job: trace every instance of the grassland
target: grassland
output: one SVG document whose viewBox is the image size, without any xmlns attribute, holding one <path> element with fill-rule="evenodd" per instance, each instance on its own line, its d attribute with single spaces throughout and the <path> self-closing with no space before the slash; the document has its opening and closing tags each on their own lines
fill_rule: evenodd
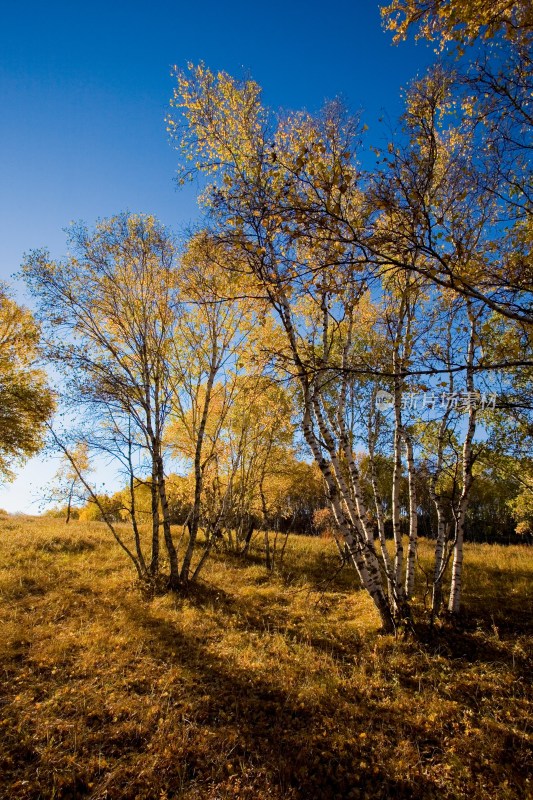
<svg viewBox="0 0 533 800">
<path fill-rule="evenodd" d="M 337 557 L 333 543 L 291 536 L 281 571 L 268 576 L 257 550 L 245 561 L 216 554 L 206 568 L 199 586 L 184 596 L 141 597 L 129 566 L 101 524 L 11 517 L 0 521 L 0 594 L 2 606 L 0 728 L 0 798 L 125 798 L 209 800 L 228 798 L 314 800 L 365 798 L 531 798 L 531 699 L 529 688 L 533 631 L 529 591 L 533 575 L 533 551 L 524 547 L 468 546 L 466 557 L 465 625 L 459 630 L 420 631 L 419 640 L 378 636 L 379 622 L 366 596 L 354 587 L 354 575 L 347 569 L 337 576 Z M 422 565 L 430 547 L 421 543 Z M 419 605 L 423 600 L 424 580 L 418 587 Z"/>
</svg>

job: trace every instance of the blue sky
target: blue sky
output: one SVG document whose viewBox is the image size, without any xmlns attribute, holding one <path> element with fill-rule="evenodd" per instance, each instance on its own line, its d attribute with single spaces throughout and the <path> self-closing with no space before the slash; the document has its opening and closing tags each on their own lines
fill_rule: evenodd
<svg viewBox="0 0 533 800">
<path fill-rule="evenodd" d="M 10 279 L 28 249 L 47 246 L 56 258 L 65 254 L 64 228 L 72 221 L 92 222 L 123 210 L 152 213 L 178 231 L 197 215 L 193 187 L 176 191 L 173 179 L 178 157 L 167 142 L 164 119 L 172 89 L 171 66 L 202 60 L 210 67 L 239 75 L 250 75 L 263 87 L 265 103 L 274 107 L 318 109 L 326 99 L 341 95 L 351 109 L 360 109 L 369 128 L 368 141 L 378 145 L 384 135 L 377 120 L 384 115 L 394 122 L 401 110 L 400 90 L 434 58 L 431 48 L 424 43 L 392 46 L 390 34 L 382 31 L 378 3 L 337 3 L 272 2 L 262 5 L 240 2 L 126 2 L 4 4 L 0 29 L 0 278 L 11 282 L 19 299 L 29 303 L 23 287 Z M 56 467 L 36 457 L 20 473 L 18 480 L 0 490 L 0 507 L 37 513 L 39 492 Z"/>
</svg>

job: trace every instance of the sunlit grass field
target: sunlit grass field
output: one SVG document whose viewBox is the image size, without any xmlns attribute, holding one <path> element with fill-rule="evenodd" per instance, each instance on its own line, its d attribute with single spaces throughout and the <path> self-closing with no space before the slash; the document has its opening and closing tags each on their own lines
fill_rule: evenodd
<svg viewBox="0 0 533 800">
<path fill-rule="evenodd" d="M 533 548 L 469 545 L 466 552 L 465 622 L 461 630 L 420 628 L 418 639 L 380 636 L 377 616 L 348 566 L 341 571 L 334 542 L 304 537 L 289 536 L 283 562 L 273 574 L 266 573 L 259 539 L 247 560 L 216 552 L 207 565 L 198 586 L 186 596 L 142 597 L 130 566 L 102 524 L 13 517 L 0 520 L 0 596 L 2 605 L 0 731 L 0 798 L 122 798 L 218 800 L 225 798 L 327 800 L 331 798 L 531 798 L 532 705 L 529 690 L 533 629 L 531 606 Z M 426 583 L 420 569 L 416 608 L 421 619 Z M 429 567 L 430 543 L 420 543 L 421 569 Z"/>
</svg>

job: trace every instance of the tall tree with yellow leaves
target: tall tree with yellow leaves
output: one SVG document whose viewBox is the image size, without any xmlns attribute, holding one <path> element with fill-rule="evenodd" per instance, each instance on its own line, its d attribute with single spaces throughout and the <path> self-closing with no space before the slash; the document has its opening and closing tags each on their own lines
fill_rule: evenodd
<svg viewBox="0 0 533 800">
<path fill-rule="evenodd" d="M 367 287 L 360 271 L 364 256 L 342 242 L 343 225 L 340 206 L 350 206 L 352 224 L 364 216 L 352 156 L 354 125 L 333 105 L 320 120 L 304 114 L 282 120 L 275 131 L 269 130 L 268 115 L 261 105 L 258 87 L 250 81 L 240 84 L 222 73 L 216 76 L 202 66 L 178 75 L 179 86 L 173 103 L 183 110 L 188 126 L 180 135 L 180 143 L 195 168 L 220 178 L 205 196 L 219 237 L 235 260 L 258 279 L 285 332 L 286 368 L 299 385 L 303 434 L 326 483 L 335 518 L 361 580 L 376 605 L 385 631 L 395 629 L 392 609 L 383 584 L 380 562 L 366 514 L 347 418 L 350 383 L 347 376 L 353 363 L 358 321 L 358 305 Z"/>
<path fill-rule="evenodd" d="M 144 555 L 138 531 L 135 527 L 135 555 L 130 551 L 139 576 L 148 581 L 158 580 L 160 569 L 160 521 L 170 569 L 168 584 L 175 588 L 179 581 L 177 554 L 170 528 L 164 466 L 164 436 L 170 412 L 170 357 L 179 302 L 176 289 L 175 246 L 171 236 L 153 217 L 123 214 L 100 222 L 92 232 L 80 225 L 71 232 L 72 255 L 66 261 L 54 262 L 44 250 L 31 253 L 23 267 L 26 280 L 38 303 L 38 312 L 45 331 L 47 356 L 64 376 L 64 401 L 79 414 L 84 409 L 87 413 L 88 442 L 101 452 L 115 456 L 128 465 L 134 482 L 132 459 L 134 454 L 140 471 L 149 470 L 152 498 L 152 531 L 150 556 Z M 81 481 L 81 470 L 63 444 L 61 448 Z"/>
<path fill-rule="evenodd" d="M 52 414 L 55 406 L 54 397 L 49 387 L 45 372 L 37 366 L 39 339 L 39 330 L 31 313 L 16 303 L 9 295 L 5 286 L 0 286 L 0 480 L 12 480 L 17 467 L 27 458 L 37 453 L 43 447 L 46 431 L 46 423 Z"/>
</svg>

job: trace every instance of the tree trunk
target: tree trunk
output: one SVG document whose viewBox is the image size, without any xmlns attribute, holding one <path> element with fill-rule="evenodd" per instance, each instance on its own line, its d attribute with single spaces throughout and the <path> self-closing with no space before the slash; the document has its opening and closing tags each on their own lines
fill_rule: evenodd
<svg viewBox="0 0 533 800">
<path fill-rule="evenodd" d="M 169 581 L 169 588 L 173 589 L 177 589 L 179 584 L 179 573 L 177 552 L 173 540 L 171 530 L 170 516 L 166 491 L 166 484 L 164 472 L 163 460 L 159 452 L 157 457 L 158 479 L 158 487 L 163 519 L 163 529 L 165 545 L 169 559 L 170 570 Z"/>
<path fill-rule="evenodd" d="M 277 308 L 288 337 L 289 343 L 299 374 L 303 395 L 303 429 L 304 435 L 327 485 L 329 498 L 339 530 L 349 548 L 351 557 L 363 585 L 370 595 L 379 613 L 384 632 L 394 632 L 395 626 L 391 607 L 383 588 L 377 555 L 372 541 L 366 539 L 359 519 L 359 527 L 356 519 L 352 521 L 346 518 L 343 508 L 343 503 L 348 510 L 349 514 L 353 513 L 354 505 L 348 491 L 339 496 L 340 485 L 345 486 L 341 470 L 333 472 L 329 461 L 323 456 L 321 444 L 314 432 L 312 421 L 313 400 L 306 369 L 299 356 L 297 338 L 291 315 L 290 304 L 282 289 L 278 294 Z M 327 448 L 331 457 L 331 442 Z M 365 555 L 361 552 L 364 544 Z"/>
<path fill-rule="evenodd" d="M 255 529 L 255 526 L 253 518 L 250 518 L 242 550 L 242 555 L 246 555 L 248 552 L 253 534 Z"/>
<path fill-rule="evenodd" d="M 71 515 L 72 499 L 74 488 L 74 480 L 71 485 L 68 498 L 67 509 L 66 517 L 65 522 L 67 525 L 70 521 Z"/>
<path fill-rule="evenodd" d="M 180 579 L 183 583 L 187 583 L 189 579 L 191 563 L 198 534 L 199 528 L 201 505 L 201 497 L 203 485 L 202 454 L 205 431 L 210 404 L 213 385 L 217 369 L 218 348 L 214 341 L 210 370 L 207 382 L 203 408 L 198 431 L 195 449 L 194 465 L 195 487 L 193 506 L 189 528 L 189 540 L 182 564 Z"/>
<path fill-rule="evenodd" d="M 152 454 L 152 472 L 150 489 L 151 491 L 151 507 L 152 529 L 152 544 L 150 570 L 151 575 L 156 576 L 159 572 L 160 541 L 159 536 L 159 502 L 158 487 L 157 464 L 154 456 Z"/>
<path fill-rule="evenodd" d="M 401 413 L 401 388 L 399 379 L 395 377 L 394 386 L 394 440 L 393 463 L 392 496 L 392 522 L 395 547 L 394 568 L 394 584 L 397 605 L 401 604 L 403 593 L 402 581 L 403 571 L 403 544 L 400 523 L 400 485 L 402 468 L 401 459 L 402 426 Z M 397 362 L 395 358 L 394 369 L 397 370 Z"/>
<path fill-rule="evenodd" d="M 393 617 L 389 602 L 383 590 L 377 555 L 371 552 L 371 546 L 369 542 L 365 541 L 362 530 L 355 539 L 352 531 L 357 529 L 355 523 L 351 523 L 344 514 L 336 480 L 339 476 L 333 474 L 330 463 L 322 456 L 318 442 L 312 428 L 311 417 L 311 402 L 307 392 L 304 401 L 304 434 L 328 487 L 329 498 L 338 528 L 348 548 L 352 562 L 356 569 L 362 584 L 372 598 L 380 616 L 384 632 L 394 632 L 395 628 Z M 363 556 L 363 542 L 365 546 L 365 552 Z"/>
<path fill-rule="evenodd" d="M 134 480 L 133 473 L 130 474 L 130 496 L 131 506 L 130 511 L 136 551 L 139 562 L 144 573 L 147 574 L 147 569 L 142 549 L 141 540 L 137 519 L 136 506 L 134 492 Z"/>
<path fill-rule="evenodd" d="M 473 456 L 472 445 L 476 427 L 476 409 L 475 400 L 469 403 L 467 429 L 463 445 L 462 464 L 462 490 L 456 516 L 456 528 L 454 544 L 451 582 L 448 611 L 455 616 L 459 615 L 461 602 L 464 533 L 465 519 L 468 506 L 470 492 L 473 481 Z M 475 320 L 469 309 L 470 325 L 470 335 L 467 359 L 466 388 L 470 398 L 474 398 L 474 377 L 473 368 L 475 348 Z"/>
<path fill-rule="evenodd" d="M 445 510 L 440 493 L 437 489 L 438 481 L 443 469 L 444 451 L 444 439 L 448 424 L 451 408 L 447 407 L 440 423 L 437 440 L 437 459 L 435 469 L 429 480 L 429 493 L 437 514 L 437 530 L 434 559 L 434 570 L 432 600 L 431 623 L 433 624 L 435 617 L 439 614 L 442 602 L 442 589 L 445 571 L 447 564 L 446 544 L 448 531 L 445 521 Z M 449 384 L 449 394 L 453 395 L 454 382 L 453 373 L 450 373 Z M 448 332 L 448 352 L 450 348 L 450 332 Z"/>
<path fill-rule="evenodd" d="M 407 434 L 405 438 L 408 472 L 409 506 L 409 539 L 406 569 L 405 592 L 405 596 L 408 600 L 412 595 L 414 589 L 416 556 L 417 550 L 417 505 L 413 449 L 411 437 Z"/>
<path fill-rule="evenodd" d="M 144 574 L 146 577 L 148 572 L 142 548 L 140 533 L 137 520 L 137 516 L 135 496 L 135 478 L 133 469 L 132 450 L 131 430 L 129 430 L 128 447 L 129 488 L 130 494 L 130 512 L 135 544 L 136 552 L 139 563 Z"/>
<path fill-rule="evenodd" d="M 372 426 L 372 422 L 375 418 L 377 427 L 377 419 L 375 413 L 375 396 L 373 393 L 371 404 L 371 412 L 368 423 L 368 442 L 369 454 L 370 476 L 376 514 L 377 526 L 378 534 L 383 562 L 387 578 L 389 597 L 392 601 L 394 595 L 393 586 L 393 564 L 386 544 L 385 525 L 381 500 L 378 487 L 375 459 L 375 440 L 377 435 Z"/>
<path fill-rule="evenodd" d="M 447 533 L 444 518 L 444 510 L 440 499 L 435 495 L 434 499 L 437 515 L 437 534 L 435 550 L 434 575 L 432 598 L 432 620 L 439 614 L 442 601 L 442 587 L 444 576 L 446 552 L 445 554 L 446 536 Z"/>
</svg>

